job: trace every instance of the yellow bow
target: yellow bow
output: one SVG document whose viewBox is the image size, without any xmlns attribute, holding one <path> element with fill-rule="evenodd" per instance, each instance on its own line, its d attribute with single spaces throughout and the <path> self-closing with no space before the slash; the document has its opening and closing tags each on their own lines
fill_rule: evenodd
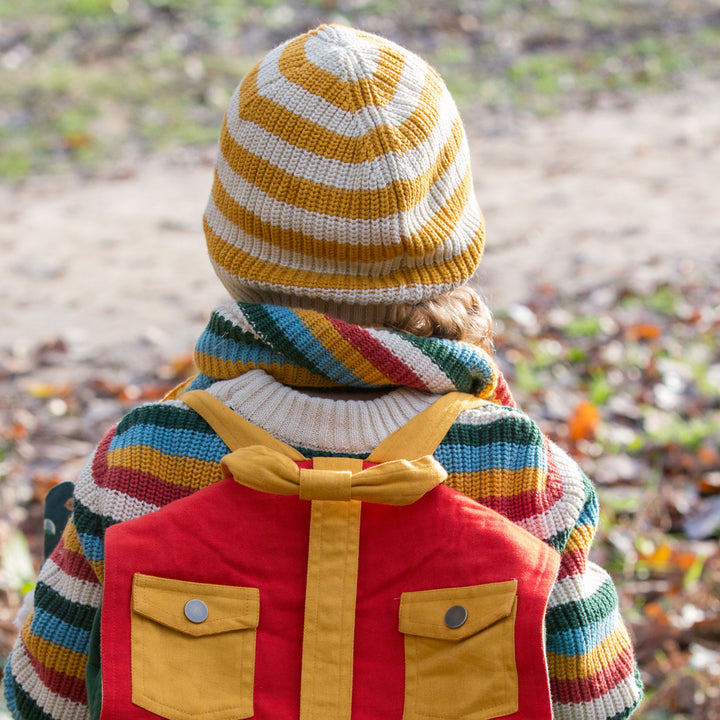
<svg viewBox="0 0 720 720">
<path fill-rule="evenodd" d="M 232 476 L 237 482 L 259 491 L 283 495 L 299 495 L 301 499 L 345 501 L 353 500 L 390 505 L 410 505 L 445 480 L 448 472 L 429 454 L 414 460 L 395 460 L 379 464 L 354 473 L 350 470 L 308 469 L 299 467 L 296 462 L 280 452 L 261 445 L 253 445 L 236 450 L 223 458 L 222 465 L 226 477 Z"/>
</svg>

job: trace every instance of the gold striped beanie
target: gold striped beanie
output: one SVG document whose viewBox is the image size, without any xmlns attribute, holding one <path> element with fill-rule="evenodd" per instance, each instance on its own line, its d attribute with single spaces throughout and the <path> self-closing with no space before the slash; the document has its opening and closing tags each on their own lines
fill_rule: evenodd
<svg viewBox="0 0 720 720">
<path fill-rule="evenodd" d="M 388 305 L 420 302 L 466 283 L 474 273 L 482 255 L 484 223 L 473 192 L 468 148 L 463 126 L 454 101 L 439 75 L 424 60 L 388 40 L 343 26 L 323 25 L 277 47 L 261 60 L 234 91 L 223 125 L 212 192 L 203 218 L 210 258 L 218 275 L 234 299 L 317 309 L 357 322 L 378 320 Z"/>
</svg>

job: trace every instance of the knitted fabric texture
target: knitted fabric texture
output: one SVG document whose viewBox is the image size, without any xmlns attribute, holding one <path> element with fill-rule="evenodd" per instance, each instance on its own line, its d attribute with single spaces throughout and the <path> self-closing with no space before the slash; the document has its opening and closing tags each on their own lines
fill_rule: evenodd
<svg viewBox="0 0 720 720">
<path fill-rule="evenodd" d="M 223 306 L 214 312 L 206 329 L 196 345 L 195 362 L 201 374 L 191 387 L 203 389 L 218 380 L 231 378 L 253 369 L 263 369 L 282 383 L 298 387 L 371 389 L 397 386 L 410 387 L 436 394 L 443 394 L 456 390 L 506 404 L 512 401 L 509 391 L 488 354 L 476 346 L 448 340 L 420 337 L 387 329 L 357 326 L 317 311 L 239 302 Z"/>
<path fill-rule="evenodd" d="M 289 41 L 269 53 L 238 86 L 230 102 L 223 125 L 213 187 L 203 220 L 209 253 L 216 272 L 235 299 L 328 310 L 360 306 L 366 322 L 383 313 L 382 304 L 413 303 L 460 286 L 472 276 L 480 260 L 484 239 L 483 220 L 473 193 L 469 153 L 463 126 L 453 99 L 438 74 L 418 56 L 382 38 L 341 26 L 323 26 Z"/>
<path fill-rule="evenodd" d="M 349 403 L 305 398 L 258 371 L 261 367 L 290 379 L 301 376 L 333 386 L 347 377 L 351 386 L 384 385 L 468 388 L 493 402 L 461 414 L 434 454 L 448 473 L 446 484 L 495 510 L 550 545 L 561 554 L 561 565 L 545 619 L 547 659 L 555 719 L 622 720 L 630 716 L 642 696 L 629 637 L 619 613 L 617 593 L 609 576 L 589 560 L 589 549 L 599 516 L 595 490 L 576 464 L 549 440 L 528 417 L 514 407 L 502 377 L 489 358 L 462 344 L 436 340 L 423 341 L 391 332 L 378 339 L 377 331 L 354 328 L 304 312 L 242 306 L 219 309 L 199 343 L 197 355 L 203 373 L 192 384 L 222 395 L 224 387 L 258 375 L 266 379 L 261 389 L 241 398 L 235 409 L 253 421 L 257 411 L 276 423 L 264 428 L 287 442 L 287 428 L 294 428 L 293 444 L 304 456 L 367 455 L 375 445 L 347 452 L 363 423 L 386 427 L 400 408 L 393 400 Z M 102 594 L 105 530 L 112 524 L 144 515 L 221 479 L 220 461 L 228 449 L 206 422 L 179 400 L 171 399 L 132 410 L 102 441 L 77 482 L 73 517 L 56 551 L 42 568 L 36 592 L 34 613 L 25 624 L 5 674 L 5 693 L 12 717 L 29 720 L 87 720 L 85 666 L 90 631 Z M 323 407 L 322 427 L 333 429 L 309 440 L 313 416 Z M 351 377 L 347 365 L 351 356 L 367 365 Z M 274 323 L 277 342 L 269 342 L 270 325 Z M 327 332 L 338 331 L 332 344 Z M 323 333 L 316 328 L 327 321 Z M 158 553 L 166 550 L 158 540 Z"/>
</svg>

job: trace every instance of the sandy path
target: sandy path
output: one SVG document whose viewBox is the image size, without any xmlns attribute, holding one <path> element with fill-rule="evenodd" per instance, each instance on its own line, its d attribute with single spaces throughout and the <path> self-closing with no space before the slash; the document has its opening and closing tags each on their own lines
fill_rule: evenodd
<svg viewBox="0 0 720 720">
<path fill-rule="evenodd" d="M 717 199 L 720 180 L 720 81 L 694 81 L 673 94 L 640 98 L 629 108 L 609 107 L 548 118 L 483 119 L 471 137 L 477 193 L 488 223 L 488 244 L 478 278 L 494 308 L 522 300 L 534 285 L 553 282 L 569 289 L 613 281 L 628 267 L 652 279 L 671 278 L 691 262 L 715 278 L 720 265 L 720 213 Z M 58 334 L 67 339 L 78 354 L 144 341 L 172 355 L 190 348 L 211 307 L 225 296 L 205 256 L 200 220 L 211 182 L 210 157 L 204 162 L 148 161 L 127 178 L 84 180 L 63 177 L 35 179 L 18 189 L 0 188 L 0 347 L 28 346 Z"/>
</svg>

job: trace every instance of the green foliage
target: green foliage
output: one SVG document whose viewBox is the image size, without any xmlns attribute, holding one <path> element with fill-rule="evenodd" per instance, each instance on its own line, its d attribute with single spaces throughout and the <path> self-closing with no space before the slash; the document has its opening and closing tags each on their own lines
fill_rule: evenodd
<svg viewBox="0 0 720 720">
<path fill-rule="evenodd" d="M 651 309 L 668 316 L 673 316 L 677 314 L 678 309 L 682 303 L 682 299 L 678 292 L 668 285 L 660 285 L 657 289 L 645 298 L 646 305 Z"/>
<path fill-rule="evenodd" d="M 0 133 L 0 143 L 6 145 L 7 149 L 0 153 L 0 176 L 10 180 L 15 180 L 22 179 L 30 173 L 32 165 L 32 149 L 27 142 L 23 143 L 25 147 L 20 146 L 20 144 L 13 146 L 8 146 L 4 137 L 5 133 Z"/>
<path fill-rule="evenodd" d="M 609 380 L 606 373 L 598 370 L 591 371 L 591 378 L 589 392 L 589 399 L 594 405 L 599 407 L 604 406 L 607 402 L 615 393 L 616 389 Z"/>
<path fill-rule="evenodd" d="M 684 588 L 690 588 L 696 584 L 702 577 L 704 567 L 707 560 L 707 555 L 698 554 L 695 558 L 683 577 L 682 584 Z"/>
<path fill-rule="evenodd" d="M 571 338 L 596 337 L 602 332 L 602 325 L 599 318 L 595 316 L 586 316 L 588 317 L 577 316 L 572 319 L 565 329 L 566 335 Z"/>
<path fill-rule="evenodd" d="M 588 355 L 587 350 L 581 347 L 572 345 L 566 348 L 566 358 L 569 363 L 582 363 L 586 362 Z"/>
<path fill-rule="evenodd" d="M 0 63 L 0 138 L 4 143 L 0 177 L 19 178 L 28 173 L 77 166 L 89 169 L 117 159 L 127 145 L 147 150 L 215 141 L 222 112 L 218 107 L 256 58 L 274 44 L 319 22 L 342 20 L 361 27 L 373 27 L 425 56 L 444 75 L 461 105 L 517 106 L 543 113 L 554 112 L 568 103 L 591 103 L 597 94 L 665 86 L 687 68 L 709 67 L 720 59 L 720 33 L 704 0 L 612 4 L 599 0 L 534 4 L 524 0 L 467 0 L 438 3 L 409 0 L 365 0 L 341 5 L 333 0 L 67 0 L 16 0 L 0 5 L 9 43 Z"/>
<path fill-rule="evenodd" d="M 659 412 L 654 408 L 645 407 L 643 413 L 646 420 L 644 425 L 647 438 L 651 441 L 663 445 L 675 443 L 688 450 L 696 451 L 705 439 L 720 437 L 720 413 L 709 414 L 702 417 L 688 417 L 676 412 Z"/>
<path fill-rule="evenodd" d="M 112 3 L 108 0 L 66 0 L 66 2 L 62 3 L 69 14 L 94 17 L 103 15 L 112 12 Z"/>
<path fill-rule="evenodd" d="M 549 54 L 521 56 L 508 70 L 508 79 L 516 92 L 546 95 L 554 95 L 562 92 L 566 89 L 574 72 L 574 67 L 571 59 L 561 54 L 553 53 Z"/>
<path fill-rule="evenodd" d="M 27 542 L 23 533 L 15 530 L 4 545 L 0 557 L 0 564 L 9 589 L 18 591 L 21 595 L 25 595 L 35 587 L 35 571 Z"/>
<path fill-rule="evenodd" d="M 442 73 L 459 103 L 470 113 L 478 107 L 517 107 L 550 114 L 570 104 L 592 104 L 599 94 L 662 88 L 680 78 L 685 69 L 711 67 L 720 60 L 720 34 L 707 0 L 669 0 L 665 3 L 607 3 L 602 0 L 538 3 L 521 0 L 455 0 L 439 3 L 411 0 L 361 0 L 344 4 L 328 0 L 30 0 L 0 4 L 8 50 L 0 55 L 0 138 L 3 142 L 0 177 L 19 178 L 28 173 L 79 166 L 86 170 L 116 161 L 128 145 L 146 152 L 186 144 L 202 144 L 215 141 L 225 99 L 256 58 L 279 41 L 320 22 L 340 21 L 374 29 L 422 54 Z M 68 122 L 82 129 L 67 130 Z"/>
<path fill-rule="evenodd" d="M 539 391 L 542 387 L 542 381 L 541 376 L 537 373 L 535 364 L 524 358 L 518 358 L 515 367 L 515 378 L 518 391 L 528 395 L 531 395 Z"/>
</svg>

